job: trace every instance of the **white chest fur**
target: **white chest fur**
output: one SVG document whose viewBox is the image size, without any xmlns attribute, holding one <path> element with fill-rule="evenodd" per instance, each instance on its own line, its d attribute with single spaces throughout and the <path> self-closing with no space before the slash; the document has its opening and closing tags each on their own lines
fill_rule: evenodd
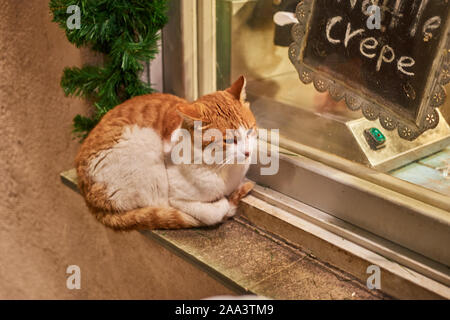
<svg viewBox="0 0 450 320">
<path fill-rule="evenodd" d="M 215 166 L 187 164 L 185 165 L 167 165 L 167 171 L 169 183 L 169 198 L 192 200 L 206 202 L 212 202 L 228 195 L 236 189 L 242 181 L 248 169 L 248 165 L 225 165 L 219 170 Z"/>
</svg>

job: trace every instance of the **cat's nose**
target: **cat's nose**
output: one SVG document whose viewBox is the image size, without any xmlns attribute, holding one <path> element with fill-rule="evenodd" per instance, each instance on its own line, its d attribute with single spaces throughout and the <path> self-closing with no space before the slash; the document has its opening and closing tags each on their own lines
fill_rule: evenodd
<svg viewBox="0 0 450 320">
<path fill-rule="evenodd" d="M 245 151 L 244 155 L 245 155 L 246 158 L 249 157 L 250 153 L 249 151 Z"/>
</svg>

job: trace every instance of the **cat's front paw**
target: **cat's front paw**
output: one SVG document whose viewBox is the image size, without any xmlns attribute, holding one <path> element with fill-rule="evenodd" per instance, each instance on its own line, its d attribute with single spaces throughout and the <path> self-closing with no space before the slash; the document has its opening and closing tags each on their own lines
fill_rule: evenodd
<svg viewBox="0 0 450 320">
<path fill-rule="evenodd" d="M 228 199 L 231 205 L 237 206 L 242 198 L 243 198 L 253 189 L 255 184 L 252 182 L 248 181 L 240 185 L 238 189 L 233 192 L 229 197 Z"/>
</svg>

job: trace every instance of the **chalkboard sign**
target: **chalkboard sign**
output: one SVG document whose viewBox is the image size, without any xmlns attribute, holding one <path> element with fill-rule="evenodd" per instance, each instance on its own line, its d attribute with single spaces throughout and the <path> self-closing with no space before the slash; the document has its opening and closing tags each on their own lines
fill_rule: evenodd
<svg viewBox="0 0 450 320">
<path fill-rule="evenodd" d="M 361 108 L 364 115 L 371 120 L 379 119 L 382 126 L 388 130 L 397 129 L 401 137 L 408 140 L 413 140 L 426 130 L 434 128 L 439 124 L 439 114 L 434 109 L 444 103 L 446 95 L 443 86 L 450 81 L 449 63 L 450 59 L 449 46 L 449 13 L 450 5 L 448 0 L 305 0 L 298 3 L 296 14 L 299 23 L 292 28 L 292 35 L 295 42 L 290 46 L 289 56 L 299 73 L 300 79 L 307 84 L 312 82 L 320 92 L 328 91 L 335 100 L 345 99 L 350 109 L 355 110 Z"/>
</svg>

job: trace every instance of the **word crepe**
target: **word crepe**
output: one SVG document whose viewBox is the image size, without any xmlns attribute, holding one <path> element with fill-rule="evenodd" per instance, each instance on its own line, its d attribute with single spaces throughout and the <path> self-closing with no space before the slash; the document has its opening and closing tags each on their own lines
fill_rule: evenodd
<svg viewBox="0 0 450 320">
<path fill-rule="evenodd" d="M 426 91 L 433 72 L 434 60 L 440 56 L 440 52 L 446 33 L 449 10 L 448 1 L 414 0 L 314 0 L 308 31 L 300 59 L 305 65 L 314 71 L 323 73 L 345 84 L 380 105 L 387 106 L 396 113 L 414 122 L 421 106 L 427 97 Z"/>
</svg>

